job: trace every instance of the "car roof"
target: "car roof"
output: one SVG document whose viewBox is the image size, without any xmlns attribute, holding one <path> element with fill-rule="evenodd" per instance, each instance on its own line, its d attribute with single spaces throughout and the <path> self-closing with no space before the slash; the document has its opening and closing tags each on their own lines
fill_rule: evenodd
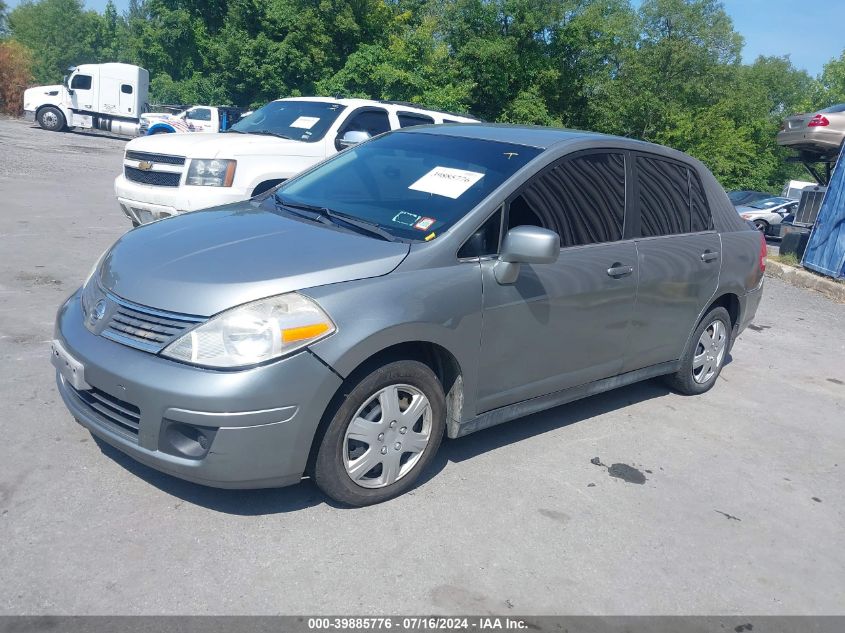
<svg viewBox="0 0 845 633">
<path fill-rule="evenodd" d="M 562 144 L 593 141 L 596 147 L 605 147 L 646 151 L 689 162 L 689 156 L 671 148 L 634 139 L 581 130 L 535 126 L 485 123 L 463 124 L 444 123 L 440 125 L 416 126 L 402 129 L 401 133 L 432 134 L 504 142 L 528 146 L 543 150 Z"/>
</svg>

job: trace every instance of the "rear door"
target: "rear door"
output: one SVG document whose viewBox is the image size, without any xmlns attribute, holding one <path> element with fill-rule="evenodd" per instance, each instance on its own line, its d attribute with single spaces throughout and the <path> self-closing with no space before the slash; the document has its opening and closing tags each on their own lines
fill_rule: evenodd
<svg viewBox="0 0 845 633">
<path fill-rule="evenodd" d="M 615 375 L 622 367 L 636 292 L 636 247 L 634 241 L 623 239 L 626 196 L 626 165 L 624 152 L 592 151 L 565 158 L 532 179 L 507 202 L 505 230 L 522 225 L 537 225 L 557 232 L 561 238 L 561 250 L 557 263 L 523 266 L 515 284 L 499 285 L 493 273 L 494 260 L 482 261 L 483 317 L 478 396 L 479 412 Z"/>
<path fill-rule="evenodd" d="M 639 225 L 637 241 L 639 278 L 636 306 L 630 330 L 630 346 L 624 372 L 678 359 L 682 354 L 688 337 L 717 288 L 721 263 L 721 239 L 713 228 L 713 223 L 700 181 L 694 170 L 682 163 L 643 153 L 634 158 L 634 198 L 638 212 L 634 216 Z"/>
</svg>

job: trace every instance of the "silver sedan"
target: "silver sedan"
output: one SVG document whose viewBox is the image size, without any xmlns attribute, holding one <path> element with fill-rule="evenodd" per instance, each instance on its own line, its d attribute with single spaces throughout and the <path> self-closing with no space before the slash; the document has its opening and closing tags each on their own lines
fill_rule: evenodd
<svg viewBox="0 0 845 633">
<path fill-rule="evenodd" d="M 785 216 L 798 210 L 799 201 L 783 197 L 772 197 L 736 207 L 741 217 L 753 223 L 757 229 L 766 234 L 775 234 L 773 228 L 780 224 Z"/>
</svg>

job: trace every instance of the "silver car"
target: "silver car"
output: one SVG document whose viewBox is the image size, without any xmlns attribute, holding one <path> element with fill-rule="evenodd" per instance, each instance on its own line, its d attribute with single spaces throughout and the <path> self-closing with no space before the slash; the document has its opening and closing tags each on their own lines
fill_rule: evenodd
<svg viewBox="0 0 845 633">
<path fill-rule="evenodd" d="M 766 199 L 755 201 L 735 208 L 742 218 L 749 221 L 764 234 L 769 235 L 779 234 L 779 225 L 787 215 L 796 213 L 800 201 L 782 197 L 771 197 Z"/>
<path fill-rule="evenodd" d="M 777 143 L 788 148 L 801 151 L 814 156 L 833 159 L 839 154 L 845 142 L 845 104 L 839 104 L 808 114 L 795 114 L 785 119 L 777 136 Z"/>
<path fill-rule="evenodd" d="M 350 506 L 376 503 L 408 490 L 432 461 L 444 435 L 454 438 L 623 385 L 663 375 L 682 394 L 701 394 L 713 386 L 736 338 L 754 316 L 761 297 L 765 251 L 760 235 L 738 216 L 723 189 L 701 163 L 675 150 L 626 139 L 564 130 L 474 124 L 407 128 L 353 147 L 253 200 L 181 215 L 128 232 L 102 256 L 83 285 L 58 311 L 52 354 L 60 394 L 73 416 L 99 438 L 155 469 L 209 486 L 240 488 L 285 486 L 309 474 L 327 495 Z"/>
</svg>

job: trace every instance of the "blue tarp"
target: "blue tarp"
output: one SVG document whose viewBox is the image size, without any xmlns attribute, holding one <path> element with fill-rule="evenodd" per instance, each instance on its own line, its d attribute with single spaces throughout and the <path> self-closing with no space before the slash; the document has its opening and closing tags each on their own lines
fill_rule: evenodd
<svg viewBox="0 0 845 633">
<path fill-rule="evenodd" d="M 836 278 L 845 277 L 845 157 L 845 145 L 842 150 L 833 173 L 806 248 L 802 264 L 809 269 Z"/>
</svg>

